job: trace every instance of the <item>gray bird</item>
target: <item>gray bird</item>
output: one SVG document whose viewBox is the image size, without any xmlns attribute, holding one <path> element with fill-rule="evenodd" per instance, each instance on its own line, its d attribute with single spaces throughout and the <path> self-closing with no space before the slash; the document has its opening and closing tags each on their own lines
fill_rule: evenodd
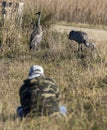
<svg viewBox="0 0 107 130">
<path fill-rule="evenodd" d="M 78 43 L 78 51 L 81 51 L 79 50 L 83 51 L 82 46 L 83 43 L 86 47 L 89 47 L 93 49 L 95 48 L 95 43 L 88 43 L 89 39 L 88 34 L 85 32 L 80 31 L 76 31 L 72 30 L 69 34 L 68 39 L 73 40 Z"/>
<path fill-rule="evenodd" d="M 36 23 L 36 25 L 32 33 L 31 32 L 30 41 L 30 49 L 37 49 L 42 39 L 43 31 L 42 33 L 42 28 L 40 24 L 41 14 L 41 12 L 39 12 L 35 14 L 38 15 L 38 19 Z"/>
</svg>

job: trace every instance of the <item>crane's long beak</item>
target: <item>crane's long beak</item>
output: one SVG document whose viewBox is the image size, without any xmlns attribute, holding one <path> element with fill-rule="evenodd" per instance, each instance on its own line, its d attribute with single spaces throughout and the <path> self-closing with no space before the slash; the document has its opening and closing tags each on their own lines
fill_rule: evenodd
<svg viewBox="0 0 107 130">
<path fill-rule="evenodd" d="M 96 47 L 96 43 L 90 43 L 90 47 L 92 48 L 93 51 Z"/>
<path fill-rule="evenodd" d="M 41 12 L 36 12 L 38 13 L 34 13 L 36 14 L 34 15 L 41 14 Z"/>
<path fill-rule="evenodd" d="M 38 13 L 35 13 L 36 16 Z"/>
</svg>

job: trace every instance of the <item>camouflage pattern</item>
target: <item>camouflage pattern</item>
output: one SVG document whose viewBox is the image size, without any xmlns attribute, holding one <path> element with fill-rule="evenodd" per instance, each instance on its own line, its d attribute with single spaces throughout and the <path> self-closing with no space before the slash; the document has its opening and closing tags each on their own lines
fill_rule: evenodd
<svg viewBox="0 0 107 130">
<path fill-rule="evenodd" d="M 25 116 L 34 116 L 49 115 L 54 113 L 59 112 L 59 90 L 58 85 L 57 87 L 55 81 L 51 80 L 53 79 L 43 77 L 39 77 L 31 80 L 28 79 L 24 81 L 24 83 L 21 87 L 19 93 L 20 97 L 20 101 L 23 109 L 24 115 Z"/>
</svg>

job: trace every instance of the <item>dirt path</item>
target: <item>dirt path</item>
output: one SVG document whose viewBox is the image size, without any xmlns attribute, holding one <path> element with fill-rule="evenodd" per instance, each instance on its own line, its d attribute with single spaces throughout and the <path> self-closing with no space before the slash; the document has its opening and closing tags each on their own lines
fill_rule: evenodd
<svg viewBox="0 0 107 130">
<path fill-rule="evenodd" d="M 67 34 L 72 30 L 76 30 L 83 31 L 87 32 L 90 38 L 90 40 L 99 41 L 97 42 L 105 41 L 103 42 L 107 41 L 107 31 L 106 30 L 98 29 L 83 28 L 82 26 L 82 28 L 80 27 L 69 26 L 56 24 L 52 26 L 51 29 L 61 33 L 67 33 Z"/>
<path fill-rule="evenodd" d="M 107 42 L 107 31 L 102 29 L 95 29 L 85 28 L 81 27 L 83 28 L 71 26 L 69 26 L 56 24 L 52 26 L 51 29 L 57 32 L 63 33 L 67 33 L 67 34 L 72 30 L 76 30 L 83 31 L 87 32 L 91 40 L 93 40 L 93 41 L 101 43 L 102 41 L 102 43 L 105 42 L 103 43 Z M 101 106 L 100 110 L 101 112 L 103 117 L 102 117 L 104 125 L 105 124 L 107 124 L 107 99 L 106 101 L 107 97 L 107 90 L 106 89 L 102 90 L 104 91 L 102 96 L 101 99 Z M 106 127 L 105 129 L 107 129 Z"/>
</svg>

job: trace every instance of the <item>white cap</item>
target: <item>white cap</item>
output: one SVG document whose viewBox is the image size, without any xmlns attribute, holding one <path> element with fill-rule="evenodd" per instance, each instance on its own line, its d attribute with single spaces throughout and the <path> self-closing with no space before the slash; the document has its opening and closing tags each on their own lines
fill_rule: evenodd
<svg viewBox="0 0 107 130">
<path fill-rule="evenodd" d="M 32 79 L 37 77 L 45 75 L 44 74 L 44 70 L 42 66 L 36 65 L 34 65 L 30 67 L 29 76 L 28 80 L 29 79 Z"/>
</svg>

